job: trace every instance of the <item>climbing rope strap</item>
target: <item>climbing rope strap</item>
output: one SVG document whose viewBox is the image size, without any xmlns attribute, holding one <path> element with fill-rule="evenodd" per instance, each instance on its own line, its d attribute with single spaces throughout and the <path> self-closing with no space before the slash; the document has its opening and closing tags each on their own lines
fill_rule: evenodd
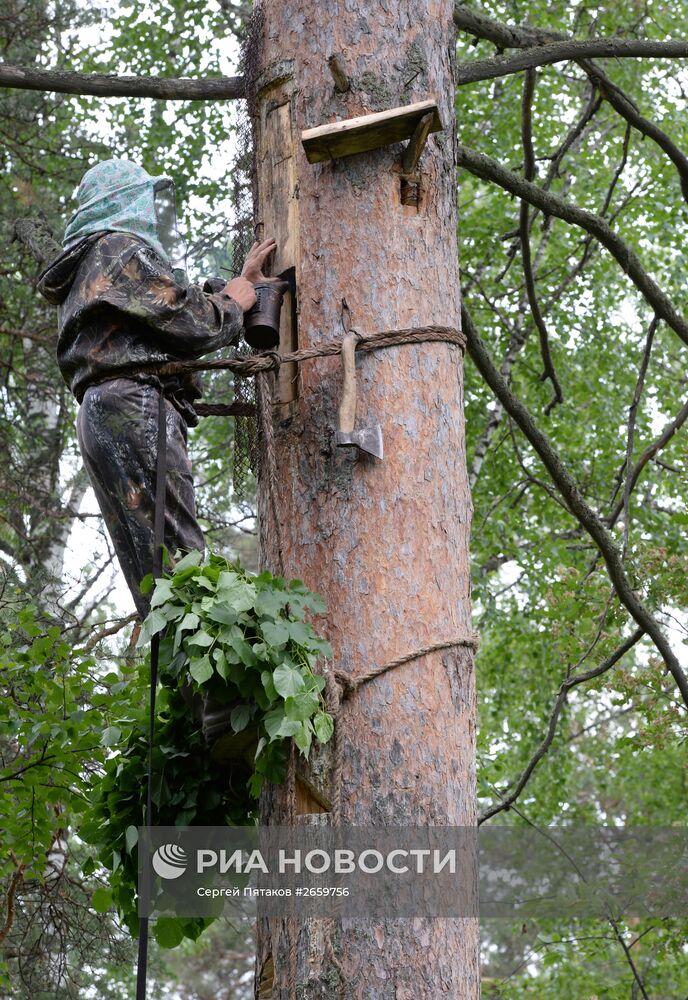
<svg viewBox="0 0 688 1000">
<path fill-rule="evenodd" d="M 275 436 L 272 407 L 273 405 L 272 376 L 267 370 L 256 373 L 256 395 L 262 451 L 259 467 L 259 477 L 266 487 L 272 517 L 278 568 L 281 575 L 285 576 L 285 568 L 282 543 L 281 526 L 279 516 L 278 487 Z"/>
<path fill-rule="evenodd" d="M 396 658 L 381 666 L 374 668 L 363 674 L 352 676 L 338 671 L 334 671 L 334 677 L 342 689 L 342 697 L 347 698 L 366 683 L 400 666 L 438 651 L 460 647 L 466 647 L 475 650 L 479 642 L 477 633 L 471 632 L 465 635 L 456 637 L 447 641 L 436 643 Z"/>
<path fill-rule="evenodd" d="M 166 404 L 164 393 L 160 388 L 159 393 L 157 431 L 157 451 L 154 514 L 154 528 L 152 574 L 155 579 L 162 576 L 166 493 L 167 461 Z M 152 825 L 152 793 L 154 736 L 157 680 L 158 674 L 160 634 L 156 632 L 151 639 L 150 658 L 150 688 L 148 756 L 147 768 L 145 825 L 149 833 Z M 149 923 L 148 917 L 141 917 L 139 931 L 136 989 L 136 1000 L 146 1000 L 146 995 Z M 151 876 L 150 869 L 147 864 L 142 873 L 143 883 L 142 895 L 150 903 Z"/>
<path fill-rule="evenodd" d="M 334 720 L 332 781 L 333 789 L 331 814 L 333 828 L 341 826 L 343 770 L 346 735 L 345 715 L 342 711 L 342 702 L 352 696 L 365 684 L 399 667 L 436 652 L 464 647 L 475 651 L 480 643 L 476 632 L 468 631 L 447 640 L 431 644 L 397 657 L 364 673 L 353 676 L 337 670 L 330 670 L 325 674 L 326 684 L 325 690 L 328 709 Z M 325 955 L 339 976 L 340 995 L 342 995 L 347 983 L 345 972 L 335 952 L 334 941 L 336 925 L 334 917 L 327 919 L 324 940 Z"/>
<path fill-rule="evenodd" d="M 137 366 L 128 370 L 135 372 L 156 374 L 160 376 L 167 376 L 205 371 L 229 370 L 241 376 L 250 377 L 262 372 L 278 371 L 282 364 L 298 363 L 321 357 L 334 356 L 341 353 L 342 341 L 336 340 L 319 346 L 281 355 L 276 351 L 267 351 L 245 358 L 236 357 L 214 360 L 159 362 Z M 361 335 L 356 344 L 356 352 L 368 352 L 389 347 L 430 342 L 441 342 L 457 346 L 463 351 L 466 345 L 465 335 L 455 328 L 431 325 Z M 205 404 L 199 404 L 198 413 L 205 409 Z"/>
<path fill-rule="evenodd" d="M 335 829 L 341 825 L 342 809 L 342 777 L 344 770 L 344 745 L 346 741 L 345 715 L 342 711 L 342 702 L 349 698 L 365 684 L 398 667 L 446 649 L 466 648 L 474 650 L 478 648 L 479 639 L 476 632 L 467 631 L 464 635 L 457 635 L 442 642 L 436 642 L 397 657 L 380 666 L 353 677 L 338 670 L 328 670 L 325 676 L 325 692 L 328 710 L 334 719 L 334 765 L 332 771 L 332 825 Z M 347 977 L 335 951 L 334 942 L 336 921 L 334 917 L 328 917 L 325 922 L 324 946 L 327 959 L 336 971 L 339 978 L 339 995 L 343 997 L 347 982 Z M 288 971 L 290 1000 L 296 996 L 296 963 L 295 936 L 289 927 L 289 962 Z M 288 812 L 292 825 L 295 817 L 295 794 L 296 774 L 294 761 L 294 748 L 292 744 L 288 780 L 288 793 L 290 800 Z"/>
</svg>

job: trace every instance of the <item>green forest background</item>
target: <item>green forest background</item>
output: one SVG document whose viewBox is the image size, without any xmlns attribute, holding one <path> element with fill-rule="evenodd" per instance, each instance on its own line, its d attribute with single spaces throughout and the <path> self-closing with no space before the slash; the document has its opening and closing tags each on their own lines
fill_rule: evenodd
<svg viewBox="0 0 688 1000">
<path fill-rule="evenodd" d="M 11 90 L 0 100 L 0 222 L 4 252 L 0 267 L 0 484 L 0 831 L 0 997 L 37 999 L 83 997 L 124 1000 L 132 995 L 135 947 L 111 911 L 105 876 L 78 835 L 92 792 L 134 709 L 145 701 L 145 679 L 130 644 L 132 617 L 76 451 L 74 401 L 62 383 L 54 360 L 55 314 L 35 293 L 36 264 L 12 238 L 14 219 L 40 213 L 60 238 L 80 175 L 102 157 L 125 156 L 175 177 L 183 228 L 196 248 L 191 278 L 214 274 L 231 260 L 231 169 L 238 112 L 226 104 L 85 98 Z M 572 515 L 533 449 L 467 358 L 466 403 L 469 467 L 474 503 L 472 546 L 479 708 L 479 797 L 486 823 L 546 826 L 569 823 L 686 825 L 686 709 L 653 644 L 642 637 L 608 669 L 562 694 L 562 684 L 605 663 L 634 630 L 591 539 Z M 527 217 L 535 287 L 563 399 L 552 407 L 552 380 L 543 380 L 540 340 L 524 280 L 521 203 L 496 185 L 459 171 L 460 251 L 464 302 L 497 367 L 552 441 L 588 504 L 611 529 L 634 591 L 661 622 L 681 663 L 686 663 L 687 477 L 685 349 L 607 252 L 581 229 L 531 211 Z M 637 254 L 679 313 L 686 308 L 684 243 L 688 219 L 680 172 L 655 141 L 630 126 L 580 65 L 567 61 L 539 70 L 525 102 L 523 73 L 458 88 L 456 106 L 459 140 L 577 206 L 602 216 Z M 58 0 L 6 0 L 0 13 L 0 54 L 6 63 L 176 77 L 234 73 L 251 4 L 224 0 L 192 5 L 170 0 L 128 6 Z M 554 920 L 485 923 L 483 995 L 506 998 L 685 998 L 688 994 L 687 923 L 674 919 Z M 251 927 L 218 921 L 195 942 L 152 952 L 153 997 L 195 1000 L 252 996 Z M 255 565 L 254 486 L 232 495 L 232 421 L 207 418 L 193 433 L 192 453 L 204 527 L 212 548 Z M 495 1 L 485 13 L 497 20 L 576 35 L 682 38 L 688 8 L 678 0 L 599 4 Z M 685 71 L 677 60 L 618 59 L 599 63 L 644 119 L 660 127 L 682 151 L 688 148 Z M 495 46 L 459 31 L 456 56 L 462 61 L 495 55 Z M 231 399 L 232 382 L 218 375 L 212 395 Z M 649 453 L 672 420 L 677 432 Z"/>
</svg>

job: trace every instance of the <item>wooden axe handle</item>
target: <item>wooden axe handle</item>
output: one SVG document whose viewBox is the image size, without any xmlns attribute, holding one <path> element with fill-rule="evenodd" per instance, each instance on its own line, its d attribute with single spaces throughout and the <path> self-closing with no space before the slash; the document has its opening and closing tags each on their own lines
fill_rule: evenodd
<svg viewBox="0 0 688 1000">
<path fill-rule="evenodd" d="M 342 395 L 338 413 L 339 430 L 344 433 L 352 433 L 355 425 L 356 409 L 356 394 L 355 350 L 359 334 L 352 330 L 345 335 L 342 342 L 341 354 L 343 373 L 343 384 Z"/>
</svg>

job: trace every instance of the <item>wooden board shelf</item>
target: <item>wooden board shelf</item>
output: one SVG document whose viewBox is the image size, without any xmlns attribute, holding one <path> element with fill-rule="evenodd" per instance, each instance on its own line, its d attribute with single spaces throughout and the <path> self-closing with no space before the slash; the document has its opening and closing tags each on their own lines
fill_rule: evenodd
<svg viewBox="0 0 688 1000">
<path fill-rule="evenodd" d="M 443 127 L 436 102 L 431 99 L 414 104 L 331 123 L 303 131 L 301 138 L 308 161 L 314 163 L 343 157 L 379 148 L 386 145 L 410 139 L 413 135 L 420 121 L 428 114 L 433 114 L 430 132 L 441 131 Z"/>
</svg>

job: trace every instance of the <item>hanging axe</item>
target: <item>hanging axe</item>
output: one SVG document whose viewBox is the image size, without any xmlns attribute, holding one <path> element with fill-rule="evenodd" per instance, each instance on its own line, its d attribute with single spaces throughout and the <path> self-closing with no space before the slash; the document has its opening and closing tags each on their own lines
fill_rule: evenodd
<svg viewBox="0 0 688 1000">
<path fill-rule="evenodd" d="M 383 441 L 381 427 L 377 422 L 355 430 L 357 392 L 355 364 L 355 353 L 358 336 L 355 330 L 347 330 L 342 342 L 341 352 L 343 373 L 343 384 L 342 395 L 338 413 L 338 427 L 335 438 L 337 446 L 353 446 L 382 460 L 383 456 Z"/>
</svg>

